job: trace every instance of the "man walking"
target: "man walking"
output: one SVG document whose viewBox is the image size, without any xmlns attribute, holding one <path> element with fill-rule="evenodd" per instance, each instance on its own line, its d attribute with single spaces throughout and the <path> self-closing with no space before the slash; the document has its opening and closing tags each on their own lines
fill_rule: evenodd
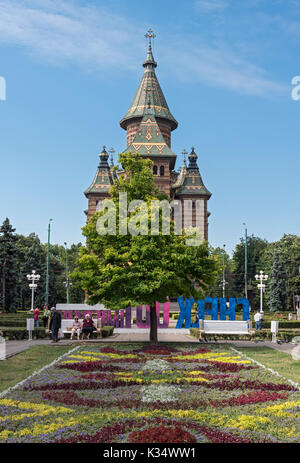
<svg viewBox="0 0 300 463">
<path fill-rule="evenodd" d="M 262 328 L 262 314 L 258 311 L 257 311 L 254 316 L 255 325 L 255 329 L 257 330 L 261 330 Z"/>
<path fill-rule="evenodd" d="M 51 315 L 49 328 L 50 328 L 52 335 L 52 341 L 50 342 L 58 342 L 58 332 L 61 327 L 61 315 L 59 311 L 58 313 L 55 307 L 52 307 L 51 310 Z"/>
</svg>

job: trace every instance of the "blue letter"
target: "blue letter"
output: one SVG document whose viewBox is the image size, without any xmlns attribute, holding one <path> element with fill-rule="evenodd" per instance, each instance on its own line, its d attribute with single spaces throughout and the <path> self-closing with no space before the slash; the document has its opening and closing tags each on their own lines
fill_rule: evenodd
<svg viewBox="0 0 300 463">
<path fill-rule="evenodd" d="M 193 323 L 192 326 L 194 328 L 199 328 L 199 320 L 204 319 L 204 300 L 202 299 L 195 302 L 198 303 L 198 322 Z"/>
<path fill-rule="evenodd" d="M 182 328 L 183 322 L 185 319 L 185 328 L 187 329 L 191 327 L 191 306 L 193 302 L 194 304 L 194 300 L 192 297 L 184 300 L 182 296 L 181 296 L 177 299 L 180 308 L 180 312 L 178 320 L 176 326 L 176 328 Z"/>
<path fill-rule="evenodd" d="M 226 302 L 226 298 L 220 298 L 220 320 L 226 320 L 227 318 L 227 316 L 229 316 L 229 320 L 235 320 L 235 299 L 233 298 L 229 298 L 229 310 L 227 307 Z"/>
<path fill-rule="evenodd" d="M 207 297 L 205 300 L 206 303 L 211 303 L 211 307 L 210 309 L 206 309 L 206 315 L 211 315 L 211 319 L 214 320 L 218 320 L 218 298 Z"/>
<path fill-rule="evenodd" d="M 245 298 L 237 298 L 237 304 L 243 304 L 243 320 L 246 321 L 250 319 L 250 312 L 249 308 L 250 304 L 249 305 L 249 300 Z"/>
</svg>

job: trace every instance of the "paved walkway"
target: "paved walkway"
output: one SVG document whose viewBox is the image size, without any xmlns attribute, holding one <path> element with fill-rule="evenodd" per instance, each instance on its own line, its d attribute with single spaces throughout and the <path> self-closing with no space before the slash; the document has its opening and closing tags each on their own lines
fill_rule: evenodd
<svg viewBox="0 0 300 463">
<path fill-rule="evenodd" d="M 194 343 L 199 346 L 211 345 L 228 344 L 235 346 L 236 348 L 249 347 L 268 347 L 285 353 L 290 354 L 295 345 L 289 343 L 279 344 L 268 341 L 260 341 L 256 342 L 250 341 L 220 341 L 200 344 L 198 340 L 190 335 L 180 334 L 173 334 L 158 333 L 158 342 Z M 6 341 L 6 358 L 10 357 L 26 350 L 31 347 L 36 345 L 61 346 L 71 346 L 77 343 L 77 341 L 71 341 L 68 339 L 61 339 L 58 344 L 52 343 L 48 340 L 18 341 Z M 80 344 L 117 343 L 128 342 L 149 342 L 149 333 L 125 333 L 123 334 L 116 334 L 110 337 L 88 341 L 80 341 Z"/>
</svg>

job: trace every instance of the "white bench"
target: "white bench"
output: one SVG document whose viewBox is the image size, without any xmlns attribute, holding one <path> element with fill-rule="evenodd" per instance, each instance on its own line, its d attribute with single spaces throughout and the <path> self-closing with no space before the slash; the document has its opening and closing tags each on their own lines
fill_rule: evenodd
<svg viewBox="0 0 300 463">
<path fill-rule="evenodd" d="M 199 340 L 202 340 L 206 335 L 234 335 L 243 336 L 248 335 L 252 339 L 256 332 L 252 329 L 250 320 L 246 321 L 217 320 L 199 320 L 200 335 Z"/>
<path fill-rule="evenodd" d="M 61 324 L 61 328 L 62 332 L 64 335 L 69 334 L 71 335 L 71 329 L 74 322 L 74 320 L 72 319 L 62 319 Z M 100 317 L 99 319 L 95 320 L 93 320 L 97 330 L 97 336 L 101 337 L 102 321 Z M 83 320 L 81 319 L 77 320 L 82 324 Z"/>
</svg>

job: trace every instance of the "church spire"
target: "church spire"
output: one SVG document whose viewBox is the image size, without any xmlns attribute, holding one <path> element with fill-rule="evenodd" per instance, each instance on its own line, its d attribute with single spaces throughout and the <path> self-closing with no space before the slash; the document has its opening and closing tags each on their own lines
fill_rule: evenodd
<svg viewBox="0 0 300 463">
<path fill-rule="evenodd" d="M 155 73 L 155 69 L 157 64 L 153 56 L 152 47 L 152 40 L 154 39 L 155 35 L 151 29 L 144 35 L 148 40 L 148 44 L 146 58 L 143 64 L 144 69 L 144 73 L 138 88 L 130 106 L 127 112 L 120 122 L 121 127 L 126 130 L 131 123 L 136 123 L 138 120 L 141 121 L 145 114 L 152 114 L 169 125 L 169 130 L 173 130 L 177 128 L 178 124 L 176 120 L 171 113 Z"/>
<path fill-rule="evenodd" d="M 156 68 L 157 66 L 157 64 L 155 60 L 154 59 L 152 52 L 152 48 L 151 39 L 153 40 L 156 36 L 150 28 L 145 35 L 145 36 L 149 41 L 148 45 L 148 49 L 145 61 L 144 60 L 143 66 L 146 68 Z"/>
</svg>

